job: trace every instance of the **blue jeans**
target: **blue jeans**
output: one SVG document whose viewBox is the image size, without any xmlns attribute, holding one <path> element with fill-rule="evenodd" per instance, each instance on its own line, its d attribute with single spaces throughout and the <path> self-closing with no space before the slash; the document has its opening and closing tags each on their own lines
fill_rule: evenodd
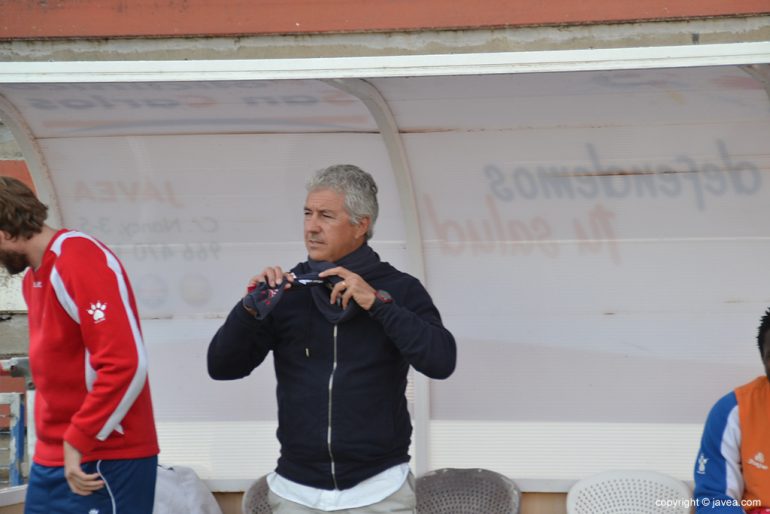
<svg viewBox="0 0 770 514">
<path fill-rule="evenodd" d="M 99 473 L 105 483 L 104 487 L 87 496 L 81 496 L 71 492 L 64 476 L 64 468 L 44 466 L 32 463 L 25 503 L 25 514 L 152 514 L 157 471 L 157 456 L 140 459 L 114 460 L 103 460 L 85 463 L 81 466 L 86 474 Z"/>
</svg>

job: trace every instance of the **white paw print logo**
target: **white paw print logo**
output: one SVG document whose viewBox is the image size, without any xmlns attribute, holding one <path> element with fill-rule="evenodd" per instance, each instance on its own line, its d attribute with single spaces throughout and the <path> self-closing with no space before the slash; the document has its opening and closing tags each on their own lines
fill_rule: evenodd
<svg viewBox="0 0 770 514">
<path fill-rule="evenodd" d="M 97 323 L 101 322 L 105 320 L 105 311 L 108 304 L 98 301 L 94 304 L 91 304 L 91 308 L 86 312 L 93 317 L 94 322 Z"/>
<path fill-rule="evenodd" d="M 99 514 L 99 510 L 97 509 L 90 509 L 88 514 Z"/>
</svg>

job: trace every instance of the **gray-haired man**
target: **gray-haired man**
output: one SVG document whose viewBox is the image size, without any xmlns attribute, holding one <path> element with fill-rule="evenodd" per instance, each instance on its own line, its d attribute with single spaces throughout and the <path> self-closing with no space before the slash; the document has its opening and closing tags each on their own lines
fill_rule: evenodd
<svg viewBox="0 0 770 514">
<path fill-rule="evenodd" d="M 247 376 L 273 350 L 277 383 L 280 455 L 275 473 L 268 476 L 270 506 L 278 513 L 339 512 L 362 513 L 414 513 L 414 486 L 408 465 L 411 424 L 404 396 L 408 366 L 432 378 L 446 378 L 454 371 L 456 356 L 455 338 L 443 327 L 438 311 L 420 281 L 382 261 L 367 243 L 378 214 L 377 187 L 371 175 L 352 165 L 334 165 L 320 171 L 308 182 L 304 214 L 304 239 L 309 258 L 286 273 L 278 266 L 268 267 L 249 281 L 249 293 L 239 301 L 211 342 L 208 354 L 208 373 L 219 381 Z"/>
</svg>

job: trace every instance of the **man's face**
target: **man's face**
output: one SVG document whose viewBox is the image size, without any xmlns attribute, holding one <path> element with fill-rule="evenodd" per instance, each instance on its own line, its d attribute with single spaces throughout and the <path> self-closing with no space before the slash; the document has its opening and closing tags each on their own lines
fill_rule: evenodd
<svg viewBox="0 0 770 514">
<path fill-rule="evenodd" d="M 0 232 L 0 263 L 5 267 L 9 274 L 14 275 L 20 273 L 26 269 L 30 264 L 26 255 L 17 249 L 17 241 L 10 238 L 6 232 Z"/>
<path fill-rule="evenodd" d="M 347 255 L 362 245 L 365 241 L 365 236 L 369 223 L 368 217 L 363 219 L 358 225 L 351 224 L 349 215 L 344 207 L 344 195 L 328 189 L 320 189 L 308 193 L 304 209 L 304 238 L 308 256 L 313 260 L 333 262 Z"/>
</svg>

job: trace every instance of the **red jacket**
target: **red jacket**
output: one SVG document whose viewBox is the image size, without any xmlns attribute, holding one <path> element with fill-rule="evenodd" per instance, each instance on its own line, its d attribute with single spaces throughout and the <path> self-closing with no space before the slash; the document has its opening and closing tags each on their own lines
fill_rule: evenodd
<svg viewBox="0 0 770 514">
<path fill-rule="evenodd" d="M 67 441 L 82 453 L 84 462 L 105 459 L 129 459 L 153 456 L 159 453 L 147 372 L 147 360 L 135 300 L 127 275 L 115 255 L 101 243 L 86 235 L 75 231 L 61 230 L 53 238 L 45 252 L 40 268 L 28 271 L 24 278 L 23 291 L 28 307 L 31 370 L 36 389 L 34 414 L 37 437 L 34 462 L 48 466 L 63 466 L 63 440 Z"/>
</svg>

